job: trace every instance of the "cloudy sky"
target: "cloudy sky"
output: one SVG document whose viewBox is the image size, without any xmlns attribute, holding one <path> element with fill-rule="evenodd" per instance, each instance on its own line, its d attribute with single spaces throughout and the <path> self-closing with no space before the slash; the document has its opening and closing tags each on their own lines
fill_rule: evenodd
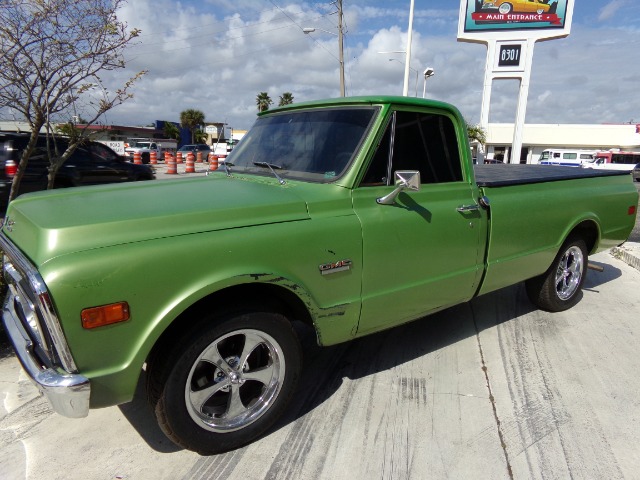
<svg viewBox="0 0 640 480">
<path fill-rule="evenodd" d="M 135 86 L 134 99 L 108 113 L 106 120 L 110 124 L 147 125 L 157 119 L 178 120 L 180 112 L 188 108 L 202 109 L 208 122 L 224 122 L 236 129 L 248 129 L 256 118 L 256 94 L 266 91 L 277 105 L 280 94 L 291 91 L 296 102 L 339 96 L 338 37 L 322 31 L 337 33 L 336 6 L 330 3 L 295 3 L 285 0 L 132 0 L 120 13 L 121 19 L 142 31 L 138 44 L 126 51 L 127 70 L 107 79 L 107 88 L 117 88 L 124 78 L 144 69 L 150 72 Z M 640 3 L 636 0 L 581 0 L 575 4 L 572 32 L 568 38 L 536 43 L 526 123 L 640 123 Z M 423 96 L 423 76 L 415 74 L 431 66 L 437 74 L 427 81 L 427 97 L 456 104 L 470 123 L 479 121 L 486 46 L 457 41 L 459 2 L 452 0 L 416 0 L 409 95 Z M 410 0 L 343 0 L 345 26 L 346 95 L 402 94 L 405 55 L 382 52 L 405 50 Z M 513 79 L 494 83 L 489 122 L 514 122 L 518 83 Z M 316 32 L 306 36 L 301 29 L 315 26 Z"/>
</svg>

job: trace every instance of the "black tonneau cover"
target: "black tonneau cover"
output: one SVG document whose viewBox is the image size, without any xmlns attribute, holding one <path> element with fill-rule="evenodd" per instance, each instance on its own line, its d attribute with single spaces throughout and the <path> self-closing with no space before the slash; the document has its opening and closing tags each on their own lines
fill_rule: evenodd
<svg viewBox="0 0 640 480">
<path fill-rule="evenodd" d="M 481 187 L 497 187 L 550 182 L 557 181 L 595 177 L 619 175 L 630 175 L 628 171 L 590 169 L 585 168 L 542 165 L 508 164 L 488 164 L 486 165 L 474 165 L 476 183 Z"/>
</svg>

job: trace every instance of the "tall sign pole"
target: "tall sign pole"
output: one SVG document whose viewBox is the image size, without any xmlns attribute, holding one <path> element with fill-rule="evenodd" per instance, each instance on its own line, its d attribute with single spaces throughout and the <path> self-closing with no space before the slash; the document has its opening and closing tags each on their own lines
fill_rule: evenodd
<svg viewBox="0 0 640 480">
<path fill-rule="evenodd" d="M 414 14 L 414 0 L 411 0 L 410 7 L 409 21 L 407 39 L 406 53 L 405 66 L 404 81 L 403 92 L 403 96 L 408 96 L 408 95 L 410 68 L 411 49 L 412 43 L 413 22 Z"/>
<path fill-rule="evenodd" d="M 482 43 L 487 44 L 487 51 L 480 120 L 481 127 L 486 129 L 488 125 L 492 86 L 495 79 L 518 79 L 520 84 L 513 138 L 509 163 L 520 163 L 520 154 L 522 145 L 535 42 L 566 37 L 570 32 L 573 10 L 573 0 L 529 0 L 525 2 L 503 2 L 499 0 L 461 0 L 458 34 L 458 41 Z"/>
</svg>

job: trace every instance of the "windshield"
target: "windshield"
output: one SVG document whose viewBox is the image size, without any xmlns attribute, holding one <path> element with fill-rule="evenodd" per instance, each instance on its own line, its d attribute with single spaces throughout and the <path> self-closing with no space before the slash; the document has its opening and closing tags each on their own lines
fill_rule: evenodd
<svg viewBox="0 0 640 480">
<path fill-rule="evenodd" d="M 272 172 L 267 165 L 277 169 L 279 175 L 285 178 L 298 179 L 316 182 L 332 182 L 344 173 L 365 137 L 378 109 L 374 107 L 342 107 L 336 108 L 318 109 L 281 113 L 260 117 L 249 132 L 227 157 L 227 162 L 233 166 L 233 172 L 252 173 L 271 176 Z"/>
<path fill-rule="evenodd" d="M 150 142 L 137 142 L 132 146 L 135 148 L 149 148 L 150 144 Z"/>
</svg>

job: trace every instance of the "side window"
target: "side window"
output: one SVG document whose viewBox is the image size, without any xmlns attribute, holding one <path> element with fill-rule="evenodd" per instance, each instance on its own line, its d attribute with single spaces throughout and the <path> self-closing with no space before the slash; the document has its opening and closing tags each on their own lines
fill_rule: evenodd
<svg viewBox="0 0 640 480">
<path fill-rule="evenodd" d="M 87 147 L 96 158 L 96 161 L 108 162 L 113 161 L 117 158 L 117 154 L 107 147 L 99 143 L 92 143 Z"/>
<path fill-rule="evenodd" d="M 84 147 L 78 147 L 73 153 L 69 159 L 67 163 L 71 164 L 80 165 L 89 165 L 95 162 L 97 159 L 93 158 L 88 148 Z"/>
<path fill-rule="evenodd" d="M 416 170 L 420 172 L 422 184 L 462 181 L 462 169 L 460 160 L 458 140 L 452 120 L 448 117 L 436 114 L 396 111 L 379 145 L 362 185 L 389 185 L 393 183 L 395 171 L 402 170 Z M 390 172 L 388 168 L 389 151 L 392 151 L 392 165 Z"/>
<path fill-rule="evenodd" d="M 442 115 L 426 113 L 404 112 L 397 112 L 395 132 L 395 138 L 393 142 L 393 173 L 398 170 L 416 170 L 420 171 L 422 183 L 440 183 L 462 181 L 462 170 L 460 161 L 458 141 L 453 123 L 450 118 Z"/>
</svg>

